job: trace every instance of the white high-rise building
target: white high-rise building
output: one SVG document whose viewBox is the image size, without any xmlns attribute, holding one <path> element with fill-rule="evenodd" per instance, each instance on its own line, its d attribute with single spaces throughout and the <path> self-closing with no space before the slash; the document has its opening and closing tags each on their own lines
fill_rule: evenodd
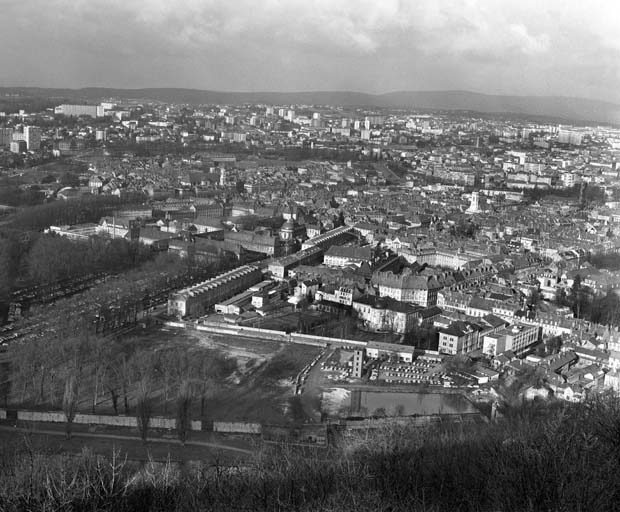
<svg viewBox="0 0 620 512">
<path fill-rule="evenodd" d="M 30 151 L 35 151 L 40 149 L 41 141 L 41 128 L 33 126 L 25 126 L 24 129 L 24 140 L 26 141 L 27 149 Z"/>
<path fill-rule="evenodd" d="M 582 145 L 583 133 L 577 131 L 571 130 L 560 129 L 558 133 L 558 142 L 563 144 L 576 145 Z"/>
</svg>

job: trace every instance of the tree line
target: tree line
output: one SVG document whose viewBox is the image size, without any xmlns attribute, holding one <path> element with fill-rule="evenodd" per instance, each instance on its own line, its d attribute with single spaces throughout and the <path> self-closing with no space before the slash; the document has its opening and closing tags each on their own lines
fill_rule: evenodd
<svg viewBox="0 0 620 512">
<path fill-rule="evenodd" d="M 11 298 L 11 293 L 19 288 L 28 287 L 34 289 L 46 285 L 101 272 L 109 273 L 122 272 L 138 266 L 153 259 L 155 255 L 147 246 L 136 241 L 132 241 L 95 236 L 85 241 L 74 241 L 60 236 L 35 233 L 20 234 L 14 232 L 3 238 L 0 233 L 0 320 L 4 316 Z"/>
<path fill-rule="evenodd" d="M 16 185 L 12 184 L 8 178 L 0 179 L 0 205 L 5 205 L 14 207 L 38 205 L 43 203 L 45 198 L 44 194 L 37 188 L 32 187 L 24 189 Z"/>
<path fill-rule="evenodd" d="M 136 241 L 129 241 L 125 239 L 110 239 L 106 237 L 94 236 L 85 241 L 75 241 L 53 234 L 40 236 L 29 251 L 26 261 L 30 283 L 34 285 L 45 284 L 72 277 L 76 277 L 100 271 L 113 272 L 124 271 L 137 266 L 153 258 L 153 253 L 149 247 Z"/>
<path fill-rule="evenodd" d="M 90 288 L 82 293 L 56 301 L 52 306 L 45 304 L 36 304 L 18 327 L 22 330 L 41 325 L 58 325 L 60 317 L 72 330 L 89 329 L 96 334 L 105 334 L 118 329 L 131 327 L 147 317 L 153 307 L 166 301 L 170 292 L 213 276 L 218 271 L 229 267 L 228 263 L 217 265 L 213 264 L 205 266 L 194 265 L 191 260 L 164 253 L 138 267 L 127 271 L 118 276 L 110 278 Z"/>
<path fill-rule="evenodd" d="M 126 194 L 119 198 L 115 196 L 93 196 L 64 201 L 59 200 L 32 206 L 18 211 L 8 219 L 7 227 L 19 230 L 40 231 L 52 225 L 72 225 L 84 223 L 96 223 L 104 216 L 109 215 L 115 209 L 123 205 L 141 203 L 144 197 L 140 192 Z"/>
<path fill-rule="evenodd" d="M 206 405 L 208 400 L 217 390 L 220 382 L 236 370 L 237 362 L 214 350 L 181 351 L 175 348 L 159 348 L 143 347 L 137 338 L 103 337 L 82 331 L 57 339 L 52 343 L 41 337 L 28 343 L 11 345 L 8 352 L 11 370 L 9 386 L 4 386 L 2 399 L 5 407 L 20 406 L 60 409 L 65 413 L 67 438 L 71 436 L 73 422 L 78 412 L 100 413 L 104 412 L 136 417 L 143 440 L 147 439 L 150 420 L 157 414 L 176 416 L 181 442 L 186 440 L 192 416 L 204 417 L 207 412 Z"/>
<path fill-rule="evenodd" d="M 152 416 L 156 402 L 163 404 L 163 412 L 167 413 L 170 405 L 179 406 L 189 414 L 196 400 L 200 399 L 200 415 L 204 416 L 206 400 L 218 382 L 236 369 L 236 362 L 213 351 L 189 353 L 171 349 L 154 350 L 150 347 L 140 347 L 135 338 L 121 339 L 125 331 L 132 328 L 141 320 L 146 320 L 154 306 L 165 302 L 170 291 L 209 277 L 219 270 L 216 266 L 198 267 L 175 256 L 163 254 L 139 267 L 101 283 L 83 293 L 57 301 L 52 307 L 42 304 L 33 308 L 29 317 L 22 320 L 18 328 L 26 334 L 16 342 L 10 343 L 7 354 L 10 365 L 8 384 L 1 387 L 5 404 L 62 407 L 65 412 L 69 429 L 76 411 L 89 407 L 94 413 L 103 396 L 107 394 L 114 413 L 137 414 L 143 419 Z M 142 421 L 141 433 L 148 431 L 148 422 Z"/>
<path fill-rule="evenodd" d="M 100 218 L 122 205 L 134 203 L 136 198 L 122 198 L 105 196 L 87 198 L 66 202 L 60 201 L 37 205 L 22 209 L 6 217 L 6 221 L 0 229 L 0 324 L 6 315 L 11 294 L 17 287 L 36 286 L 66 277 L 72 277 L 94 271 L 121 271 L 135 266 L 149 259 L 148 252 L 138 244 L 115 240 L 110 243 L 101 238 L 92 240 L 83 245 L 65 240 L 42 236 L 41 231 L 51 225 L 72 225 L 89 222 L 98 222 Z"/>
</svg>

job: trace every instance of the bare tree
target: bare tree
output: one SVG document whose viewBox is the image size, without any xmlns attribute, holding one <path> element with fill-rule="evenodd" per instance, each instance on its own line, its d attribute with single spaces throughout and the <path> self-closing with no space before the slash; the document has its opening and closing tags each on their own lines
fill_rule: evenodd
<svg viewBox="0 0 620 512">
<path fill-rule="evenodd" d="M 208 354 L 197 354 L 193 362 L 191 370 L 193 378 L 196 382 L 197 390 L 200 396 L 200 417 L 204 416 L 205 410 L 206 400 L 213 387 L 213 362 Z"/>
<path fill-rule="evenodd" d="M 109 344 L 100 339 L 94 338 L 91 341 L 91 352 L 93 356 L 92 361 L 93 386 L 92 399 L 92 413 L 96 414 L 96 406 L 98 401 L 100 388 L 102 387 L 102 383 L 106 380 L 106 374 L 108 371 L 108 366 L 107 361 L 111 355 L 109 348 Z"/>
<path fill-rule="evenodd" d="M 111 360 L 106 361 L 106 369 L 103 375 L 103 384 L 110 394 L 112 404 L 115 414 L 119 414 L 118 406 L 119 396 L 119 390 L 118 375 L 116 371 L 116 363 L 113 359 L 109 359 Z"/>
<path fill-rule="evenodd" d="M 8 408 L 9 398 L 11 394 L 11 390 L 12 382 L 10 376 L 10 364 L 7 362 L 0 362 L 0 396 L 2 399 L 5 408 Z"/>
<path fill-rule="evenodd" d="M 154 369 L 159 375 L 163 388 L 163 410 L 164 414 L 167 414 L 169 396 L 171 385 L 172 384 L 179 365 L 178 357 L 175 351 L 171 350 L 164 350 L 159 351 L 154 362 Z"/>
<path fill-rule="evenodd" d="M 116 378 L 116 382 L 119 386 L 123 396 L 124 410 L 125 414 L 130 414 L 129 399 L 129 386 L 131 379 L 131 365 L 125 354 L 121 352 L 115 359 L 113 362 L 113 372 Z M 112 396 L 114 406 L 118 397 L 118 393 L 113 382 L 108 382 L 108 389 Z"/>
<path fill-rule="evenodd" d="M 67 439 L 71 439 L 72 429 L 72 425 L 77 411 L 78 395 L 78 382 L 75 375 L 72 371 L 66 378 L 62 405 L 66 420 L 65 428 Z"/>
<path fill-rule="evenodd" d="M 153 409 L 152 398 L 150 392 L 150 384 L 146 379 L 142 379 L 139 383 L 139 386 L 136 403 L 136 414 L 138 430 L 139 430 L 142 441 L 146 444 L 151 421 L 153 414 Z"/>
<path fill-rule="evenodd" d="M 191 429 L 191 407 L 193 395 L 190 383 L 186 380 L 184 380 L 180 383 L 177 399 L 177 409 L 176 426 L 178 437 L 184 447 L 189 433 Z"/>
<path fill-rule="evenodd" d="M 40 353 L 38 340 L 32 340 L 32 342 L 20 344 L 16 343 L 9 345 L 9 358 L 11 362 L 12 378 L 15 386 L 20 388 L 20 400 L 22 403 L 33 396 L 36 388 L 36 380 L 40 364 Z"/>
</svg>

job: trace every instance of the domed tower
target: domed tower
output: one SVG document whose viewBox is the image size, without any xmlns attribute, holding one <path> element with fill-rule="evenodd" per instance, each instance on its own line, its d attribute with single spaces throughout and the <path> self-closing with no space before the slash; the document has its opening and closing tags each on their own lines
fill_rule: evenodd
<svg viewBox="0 0 620 512">
<path fill-rule="evenodd" d="M 294 238 L 295 225 L 292 219 L 293 218 L 289 218 L 282 226 L 280 230 L 280 238 L 284 241 L 292 241 Z"/>
<path fill-rule="evenodd" d="M 296 243 L 295 234 L 296 224 L 290 217 L 282 226 L 280 229 L 280 238 L 282 241 L 284 246 L 283 249 L 284 255 L 292 254 L 295 250 Z"/>
</svg>

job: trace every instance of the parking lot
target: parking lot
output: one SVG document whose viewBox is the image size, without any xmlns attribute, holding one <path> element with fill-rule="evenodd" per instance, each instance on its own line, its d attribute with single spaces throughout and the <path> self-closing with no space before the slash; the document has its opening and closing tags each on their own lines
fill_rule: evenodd
<svg viewBox="0 0 620 512">
<path fill-rule="evenodd" d="M 410 363 L 388 361 L 379 363 L 371 372 L 370 380 L 381 380 L 388 383 L 409 384 L 414 384 L 443 385 L 443 380 L 446 374 L 441 371 L 442 367 L 439 359 L 435 360 L 429 360 L 417 359 Z"/>
</svg>

